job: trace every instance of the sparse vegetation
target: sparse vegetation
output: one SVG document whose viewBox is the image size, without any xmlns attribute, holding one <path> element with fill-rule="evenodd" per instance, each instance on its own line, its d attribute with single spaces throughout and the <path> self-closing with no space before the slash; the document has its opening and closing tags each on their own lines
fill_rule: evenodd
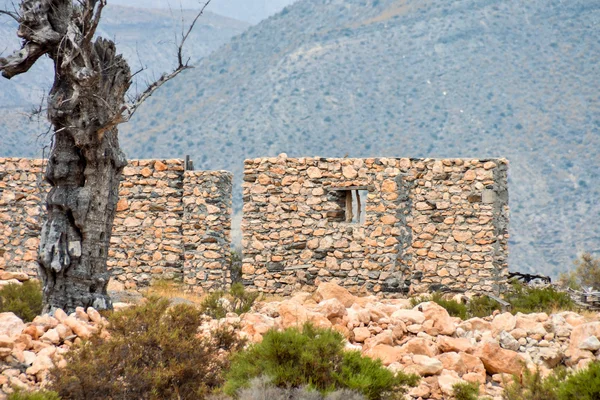
<svg viewBox="0 0 600 400">
<path fill-rule="evenodd" d="M 306 386 L 298 388 L 283 388 L 274 386 L 268 377 L 263 376 L 251 379 L 249 387 L 241 389 L 238 393 L 239 399 L 248 400 L 366 400 L 364 396 L 356 392 L 346 389 L 340 389 L 323 395 L 319 392 Z M 221 400 L 232 399 L 228 396 L 223 395 L 219 397 L 215 396 L 210 398 L 210 400 Z"/>
<path fill-rule="evenodd" d="M 11 283 L 5 286 L 0 289 L 0 312 L 12 312 L 24 321 L 29 322 L 42 312 L 42 288 L 40 282 L 36 280 L 29 280 L 21 284 Z"/>
<path fill-rule="evenodd" d="M 592 363 L 586 368 L 576 372 L 570 373 L 563 368 L 555 369 L 550 376 L 543 378 L 539 370 L 532 372 L 526 368 L 521 381 L 515 380 L 506 387 L 504 395 L 504 400 L 596 400 L 600 399 L 600 362 L 597 361 Z"/>
<path fill-rule="evenodd" d="M 337 389 L 350 389 L 362 394 L 369 400 L 401 398 L 407 386 L 414 386 L 419 379 L 418 377 L 401 373 L 395 374 L 383 367 L 380 361 L 362 357 L 359 352 L 343 352 L 343 335 L 332 330 L 322 329 L 307 324 L 301 329 L 291 328 L 282 332 L 270 331 L 265 334 L 262 342 L 254 345 L 234 356 L 224 389 L 225 393 L 236 397 L 243 388 L 249 387 L 251 379 L 265 375 L 269 378 L 274 386 L 282 388 L 297 388 L 305 386 L 323 393 L 331 392 Z"/>
<path fill-rule="evenodd" d="M 574 289 L 581 289 L 582 287 L 589 288 L 596 290 L 600 290 L 600 257 L 595 257 L 588 253 L 584 253 L 574 262 L 575 266 L 575 270 L 560 274 L 558 282 L 564 287 L 568 287 Z"/>
<path fill-rule="evenodd" d="M 29 392 L 17 390 L 8 396 L 8 400 L 61 400 L 57 392 L 51 391 L 42 390 L 42 391 Z"/>
<path fill-rule="evenodd" d="M 410 300 L 413 307 L 423 302 L 432 301 L 436 303 L 447 310 L 449 314 L 454 317 L 459 317 L 464 320 L 468 318 L 468 310 L 467 305 L 461 303 L 455 300 L 448 300 L 444 299 L 442 293 L 432 293 L 434 294 L 415 297 L 411 298 Z"/>
<path fill-rule="evenodd" d="M 114 313 L 109 318 L 110 339 L 104 339 L 99 335 L 95 335 L 88 341 L 74 347 L 66 356 L 67 364 L 65 368 L 52 369 L 52 387 L 61 397 L 76 400 L 90 400 L 112 398 L 159 399 L 193 399 L 204 398 L 223 383 L 222 372 L 228 368 L 228 358 L 222 353 L 241 349 L 242 344 L 232 331 L 224 328 L 209 338 L 197 337 L 197 329 L 203 315 L 192 305 L 180 304 L 169 308 L 168 300 L 151 296 L 146 303 Z"/>
<path fill-rule="evenodd" d="M 495 310 L 502 310 L 502 305 L 495 300 L 485 295 L 475 296 L 471 298 L 468 304 L 468 313 L 470 317 L 477 317 L 481 318 L 487 316 L 492 315 Z"/>
<path fill-rule="evenodd" d="M 244 285 L 238 282 L 231 285 L 229 292 L 217 291 L 209 294 L 201 303 L 200 308 L 203 313 L 213 318 L 217 319 L 225 317 L 228 312 L 232 312 L 239 315 L 248 312 L 256 300 L 259 296 L 259 292 L 252 292 L 246 291 Z"/>
<path fill-rule="evenodd" d="M 513 280 L 511 291 L 505 294 L 505 299 L 512 305 L 511 312 L 515 314 L 518 312 L 526 313 L 541 312 L 552 312 L 555 310 L 570 310 L 575 308 L 575 304 L 567 293 L 561 292 L 552 287 L 539 288 L 527 286 Z"/>
<path fill-rule="evenodd" d="M 455 400 L 477 400 L 479 395 L 479 388 L 476 383 L 468 382 L 464 382 L 462 383 L 458 383 L 453 386 L 453 392 Z"/>
</svg>

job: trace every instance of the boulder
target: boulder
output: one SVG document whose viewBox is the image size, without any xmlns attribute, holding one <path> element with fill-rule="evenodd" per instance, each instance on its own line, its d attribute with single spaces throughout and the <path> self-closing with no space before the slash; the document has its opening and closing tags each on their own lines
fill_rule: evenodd
<svg viewBox="0 0 600 400">
<path fill-rule="evenodd" d="M 29 375 L 36 375 L 41 372 L 47 371 L 55 365 L 49 356 L 45 355 L 38 354 L 33 362 L 31 367 L 27 368 L 26 373 Z"/>
<path fill-rule="evenodd" d="M 256 334 L 263 335 L 271 329 L 276 328 L 276 321 L 274 318 L 258 313 L 245 313 L 242 318 L 242 331 L 246 332 L 252 337 Z"/>
<path fill-rule="evenodd" d="M 516 317 L 508 312 L 504 312 L 506 313 L 501 313 L 496 315 L 492 321 L 492 328 L 495 335 L 499 334 L 502 330 L 503 331 L 509 332 L 516 328 Z"/>
<path fill-rule="evenodd" d="M 464 382 L 455 372 L 451 371 L 444 370 L 438 378 L 438 383 L 441 391 L 446 397 L 450 397 L 454 395 L 454 391 L 453 388 L 456 384 Z"/>
<path fill-rule="evenodd" d="M 393 345 L 394 343 L 394 338 L 392 332 L 389 330 L 385 330 L 376 335 L 366 339 L 364 346 L 365 350 L 369 348 L 380 344 Z"/>
<path fill-rule="evenodd" d="M 88 307 L 86 311 L 87 311 L 87 314 L 90 320 L 96 323 L 101 323 L 103 322 L 103 318 L 102 317 L 98 311 L 91 307 Z"/>
<path fill-rule="evenodd" d="M 443 364 L 437 359 L 430 357 L 422 355 L 417 355 L 412 356 L 412 360 L 414 364 L 409 367 L 409 370 L 413 371 L 422 376 L 429 376 L 436 375 L 442 372 L 443 368 Z"/>
<path fill-rule="evenodd" d="M 393 320 L 395 319 L 403 322 L 407 325 L 418 324 L 422 324 L 425 320 L 425 316 L 423 312 L 416 310 L 410 310 L 400 309 L 391 314 L 391 319 Z"/>
<path fill-rule="evenodd" d="M 79 337 L 83 339 L 88 339 L 92 333 L 89 327 L 83 322 L 79 320 L 74 316 L 70 316 L 64 319 L 63 323 L 67 326 Z"/>
<path fill-rule="evenodd" d="M 353 330 L 355 343 L 356 342 L 361 343 L 365 341 L 367 339 L 371 337 L 371 333 L 369 329 L 365 327 L 358 327 Z"/>
<path fill-rule="evenodd" d="M 346 289 L 333 282 L 326 282 L 319 285 L 315 292 L 314 297 L 315 301 L 320 302 L 323 300 L 326 300 L 334 298 L 338 300 L 347 308 L 351 307 L 355 300 L 355 296 L 353 295 Z"/>
<path fill-rule="evenodd" d="M 465 331 L 491 331 L 492 327 L 491 323 L 480 318 L 472 318 L 465 321 L 458 326 Z"/>
<path fill-rule="evenodd" d="M 518 351 L 520 346 L 519 342 L 510 334 L 505 331 L 501 331 L 499 335 L 498 336 L 499 343 L 502 348 L 511 350 L 516 351 Z"/>
<path fill-rule="evenodd" d="M 475 355 L 480 358 L 489 374 L 504 373 L 520 376 L 524 363 L 523 357 L 514 351 L 501 348 L 498 344 L 490 342 L 484 342 L 481 346 L 476 349 Z"/>
<path fill-rule="evenodd" d="M 584 340 L 579 344 L 578 348 L 582 350 L 586 350 L 594 352 L 600 349 L 600 340 L 595 336 L 590 336 Z"/>
<path fill-rule="evenodd" d="M 9 337 L 14 337 L 20 335 L 23 330 L 25 329 L 25 325 L 21 319 L 17 317 L 14 313 L 10 312 L 0 313 L 0 335 L 5 335 Z"/>
<path fill-rule="evenodd" d="M 319 303 L 315 309 L 315 311 L 320 313 L 324 315 L 328 319 L 337 318 L 341 318 L 348 314 L 348 313 L 344 305 L 336 298 L 330 298 L 332 299 L 325 300 Z"/>
<path fill-rule="evenodd" d="M 12 349 L 13 348 L 15 343 L 15 339 L 14 337 L 10 337 L 6 335 L 2 334 L 1 336 L 0 334 L 0 347 Z"/>
<path fill-rule="evenodd" d="M 457 338 L 445 336 L 438 336 L 436 342 L 438 347 L 441 352 L 462 352 L 471 353 L 475 350 L 475 346 L 471 342 L 471 340 L 464 338 Z"/>
<path fill-rule="evenodd" d="M 592 336 L 600 339 L 600 321 L 595 321 L 575 326 L 571 332 L 570 339 L 569 351 L 573 352 L 580 349 L 580 345 L 590 337 Z"/>
<path fill-rule="evenodd" d="M 405 354 L 418 354 L 433 357 L 439 353 L 438 349 L 435 343 L 430 340 L 423 338 L 413 338 L 400 347 L 401 351 Z"/>
<path fill-rule="evenodd" d="M 382 345 L 377 345 L 363 352 L 363 355 L 370 357 L 374 359 L 380 359 L 385 366 L 389 365 L 396 362 L 401 362 L 402 358 L 406 353 L 402 351 L 399 347 L 381 344 Z"/>
<path fill-rule="evenodd" d="M 284 329 L 295 326 L 301 326 L 308 321 L 308 310 L 300 304 L 296 302 L 288 300 L 280 302 L 278 312 L 281 323 L 281 325 Z"/>
<path fill-rule="evenodd" d="M 418 307 L 423 313 L 426 320 L 433 322 L 433 326 L 425 331 L 432 336 L 443 335 L 453 335 L 456 330 L 456 327 L 452 319 L 446 309 L 434 302 L 423 302 Z"/>
<path fill-rule="evenodd" d="M 56 345 L 60 344 L 61 340 L 60 336 L 58 332 L 55 328 L 52 328 L 47 331 L 41 336 L 40 340 L 43 341 Z"/>
</svg>

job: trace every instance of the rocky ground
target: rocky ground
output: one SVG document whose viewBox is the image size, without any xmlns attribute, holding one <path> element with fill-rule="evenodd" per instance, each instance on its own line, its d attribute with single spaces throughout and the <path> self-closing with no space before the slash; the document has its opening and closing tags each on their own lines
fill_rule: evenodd
<svg viewBox="0 0 600 400">
<path fill-rule="evenodd" d="M 481 392 L 500 400 L 504 383 L 513 375 L 521 374 L 523 365 L 532 368 L 539 367 L 544 374 L 561 364 L 576 369 L 584 367 L 591 361 L 600 359 L 600 314 L 582 315 L 572 312 L 525 314 L 495 313 L 491 316 L 466 320 L 450 317 L 445 309 L 432 302 L 424 302 L 413 308 L 407 299 L 382 299 L 374 296 L 356 297 L 334 283 L 323 283 L 312 293 L 299 293 L 285 300 L 257 303 L 249 313 L 238 316 L 232 313 L 222 320 L 212 320 L 199 326 L 199 334 L 207 334 L 212 329 L 225 323 L 239 325 L 241 335 L 255 342 L 262 340 L 262 335 L 272 328 L 282 329 L 310 321 L 316 326 L 332 328 L 342 333 L 348 340 L 346 347 L 381 360 L 390 369 L 417 373 L 423 377 L 419 385 L 408 393 L 409 399 L 452 399 L 452 385 L 463 381 L 479 383 Z M 95 309 L 80 309 L 68 316 L 59 309 L 54 316 L 42 315 L 26 325 L 12 313 L 0 313 L 0 370 L 1 400 L 15 388 L 28 388 L 45 387 L 50 366 L 65 364 L 64 354 L 75 342 L 87 338 L 95 332 L 102 332 L 107 322 Z"/>
</svg>

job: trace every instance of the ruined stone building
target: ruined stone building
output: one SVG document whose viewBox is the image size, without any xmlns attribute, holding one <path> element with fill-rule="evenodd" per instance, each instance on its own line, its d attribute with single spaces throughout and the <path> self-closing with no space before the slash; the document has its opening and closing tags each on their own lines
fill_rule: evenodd
<svg viewBox="0 0 600 400">
<path fill-rule="evenodd" d="M 508 270 L 508 216 L 507 161 L 502 159 L 444 159 L 372 158 L 360 159 L 308 158 L 281 157 L 246 160 L 244 164 L 242 240 L 243 256 L 241 278 L 246 286 L 263 292 L 287 294 L 297 290 L 311 290 L 317 282 L 334 279 L 352 291 L 359 293 L 383 293 L 426 292 L 444 287 L 474 292 L 498 292 L 506 282 Z M 116 282 L 127 288 L 143 287 L 155 279 L 176 279 L 197 290 L 221 288 L 230 284 L 231 206 L 232 175 L 224 171 L 185 171 L 183 160 L 133 160 L 124 171 L 108 263 Z M 36 255 L 44 189 L 41 184 L 42 160 L 0 159 L 0 269 L 24 271 L 36 275 Z"/>
</svg>

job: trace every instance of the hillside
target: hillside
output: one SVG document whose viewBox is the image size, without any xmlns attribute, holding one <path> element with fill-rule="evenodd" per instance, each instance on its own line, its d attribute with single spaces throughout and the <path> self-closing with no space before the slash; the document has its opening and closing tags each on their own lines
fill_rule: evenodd
<svg viewBox="0 0 600 400">
<path fill-rule="evenodd" d="M 198 169 L 227 169 L 235 172 L 237 210 L 240 206 L 239 186 L 243 159 L 286 152 L 290 156 L 317 155 L 339 157 L 395 156 L 400 157 L 505 157 L 510 160 L 511 230 L 511 270 L 555 274 L 570 267 L 579 250 L 600 251 L 600 224 L 594 223 L 600 214 L 600 160 L 599 45 L 595 23 L 600 17 L 600 1 L 520 0 L 510 2 L 495 0 L 302 0 L 233 39 L 179 79 L 170 83 L 142 108 L 133 123 L 122 127 L 122 142 L 130 158 L 192 156 Z"/>
<path fill-rule="evenodd" d="M 143 89 L 143 83 L 172 68 L 176 62 L 176 41 L 181 29 L 182 11 L 176 10 L 140 9 L 109 4 L 105 9 L 97 34 L 115 40 L 119 51 L 123 53 L 128 61 L 133 72 L 137 71 L 143 66 L 146 70 L 137 75 L 138 88 Z M 0 109 L 39 104 L 42 95 L 48 92 L 52 84 L 52 65 L 50 59 L 44 58 L 37 62 L 28 74 L 15 77 L 11 80 L 0 79 Z M 207 55 L 247 28 L 249 24 L 208 12 L 200 20 L 187 42 L 186 53 L 196 61 Z M 16 35 L 17 23 L 4 15 L 0 20 L 0 53 L 9 53 L 19 48 L 20 41 Z M 183 10 L 183 18 L 187 26 L 196 13 L 192 10 Z"/>
<path fill-rule="evenodd" d="M 254 24 L 280 11 L 286 6 L 294 2 L 296 0 L 212 0 L 208 6 L 207 10 L 214 13 Z M 113 0 L 112 4 L 125 5 L 134 7 L 153 8 L 170 8 L 178 9 L 182 7 L 192 9 L 197 8 L 206 1 L 190 0 L 169 1 L 167 0 Z"/>
</svg>

